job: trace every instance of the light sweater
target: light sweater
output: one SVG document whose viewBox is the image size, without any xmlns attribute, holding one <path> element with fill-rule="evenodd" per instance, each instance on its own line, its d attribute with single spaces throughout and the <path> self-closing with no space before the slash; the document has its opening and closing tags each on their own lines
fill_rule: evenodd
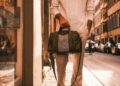
<svg viewBox="0 0 120 86">
<path fill-rule="evenodd" d="M 84 31 L 86 31 L 87 27 L 87 21 L 89 20 L 93 20 L 94 9 L 95 7 L 94 0 L 52 0 L 51 8 L 51 12 L 54 16 L 59 13 L 61 13 L 69 22 L 72 30 L 77 31 L 80 33 Z"/>
</svg>

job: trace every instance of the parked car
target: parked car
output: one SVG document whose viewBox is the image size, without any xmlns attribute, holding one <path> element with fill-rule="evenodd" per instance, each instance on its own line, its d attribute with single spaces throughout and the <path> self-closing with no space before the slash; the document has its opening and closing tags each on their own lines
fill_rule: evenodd
<svg viewBox="0 0 120 86">
<path fill-rule="evenodd" d="M 94 44 L 95 48 L 95 51 L 98 51 L 99 50 L 99 46 L 98 43 L 96 43 Z"/>
<path fill-rule="evenodd" d="M 98 43 L 100 44 L 96 43 L 95 46 L 95 50 L 99 52 L 104 52 L 104 44 L 102 43 Z"/>
<path fill-rule="evenodd" d="M 108 47 L 108 45 L 105 45 L 104 51 L 106 52 L 104 53 L 110 53 L 116 55 L 120 55 L 120 43 L 116 43 L 115 47 L 114 45 L 113 47 L 110 43 Z"/>
<path fill-rule="evenodd" d="M 100 52 L 104 52 L 104 44 L 102 43 L 100 43 L 100 50 L 99 48 Z"/>
</svg>

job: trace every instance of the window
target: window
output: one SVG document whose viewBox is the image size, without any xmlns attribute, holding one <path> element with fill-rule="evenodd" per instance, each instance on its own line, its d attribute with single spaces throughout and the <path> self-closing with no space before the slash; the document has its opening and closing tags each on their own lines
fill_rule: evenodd
<svg viewBox="0 0 120 86">
<path fill-rule="evenodd" d="M 107 22 L 107 25 L 108 31 L 115 29 L 120 26 L 120 11 L 118 12 L 117 12 L 110 16 Z M 104 25 L 104 27 L 105 27 L 105 26 Z"/>
<path fill-rule="evenodd" d="M 120 0 L 107 0 L 108 6 L 109 7 L 110 7 L 119 1 Z"/>
<path fill-rule="evenodd" d="M 119 15 L 120 13 L 118 11 L 117 15 L 116 19 L 117 17 L 117 27 L 119 27 Z"/>
<path fill-rule="evenodd" d="M 104 23 L 103 24 L 103 33 L 108 31 L 107 22 L 106 22 Z"/>
<path fill-rule="evenodd" d="M 110 7 L 116 2 L 113 0 L 107 0 L 108 4 L 108 7 Z"/>
<path fill-rule="evenodd" d="M 120 42 L 120 36 L 118 36 L 118 42 Z"/>
<path fill-rule="evenodd" d="M 119 28 L 120 26 L 120 10 L 119 12 Z"/>
<path fill-rule="evenodd" d="M 114 14 L 114 19 L 113 20 L 114 24 L 113 28 L 115 29 L 117 26 L 117 13 Z"/>
<path fill-rule="evenodd" d="M 107 18 L 108 14 L 107 16 L 107 8 L 103 8 L 102 10 L 102 14 L 104 19 Z"/>
</svg>

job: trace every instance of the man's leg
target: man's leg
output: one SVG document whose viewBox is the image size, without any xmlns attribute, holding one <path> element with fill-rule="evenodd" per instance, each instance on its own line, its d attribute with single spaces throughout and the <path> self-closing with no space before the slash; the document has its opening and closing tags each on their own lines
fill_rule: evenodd
<svg viewBox="0 0 120 86">
<path fill-rule="evenodd" d="M 68 62 L 68 55 L 57 55 L 56 58 L 57 72 L 58 77 L 58 81 L 59 85 L 57 86 L 61 85 L 59 86 L 65 86 L 65 75 L 67 74 L 65 74 L 67 62 Z"/>
<path fill-rule="evenodd" d="M 75 53 L 77 54 L 72 54 L 72 57 L 71 57 L 73 64 L 73 73 L 71 83 L 73 86 L 82 86 L 82 82 L 81 84 L 82 80 L 82 71 L 80 70 L 78 74 L 79 75 L 77 75 L 78 69 L 79 60 L 80 54 Z M 77 78 L 75 82 L 76 74 L 77 76 Z M 73 85 L 73 83 L 74 83 L 74 84 Z"/>
<path fill-rule="evenodd" d="M 78 53 L 72 55 L 73 67 L 73 72 L 72 79 L 72 83 L 75 81 L 75 83 L 74 86 L 82 86 L 82 72 L 83 64 L 84 56 L 85 46 L 87 37 L 88 36 L 83 34 L 81 35 L 82 41 L 82 51 L 79 55 Z M 79 73 L 78 70 L 79 59 L 80 61 L 80 62 Z M 75 80 L 76 76 L 77 74 L 77 77 L 76 82 Z M 81 54 L 81 58 L 80 59 L 80 54 Z M 78 72 L 78 76 L 77 73 L 77 71 Z"/>
</svg>

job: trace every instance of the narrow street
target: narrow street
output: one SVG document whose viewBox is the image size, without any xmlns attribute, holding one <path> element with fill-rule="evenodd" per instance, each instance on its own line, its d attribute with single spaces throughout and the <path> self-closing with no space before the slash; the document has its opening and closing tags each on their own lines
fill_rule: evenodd
<svg viewBox="0 0 120 86">
<path fill-rule="evenodd" d="M 97 53 L 93 53 L 93 55 L 89 55 L 87 52 L 85 55 L 84 63 L 83 74 L 83 86 L 120 86 L 120 81 L 119 83 L 120 77 L 120 71 L 118 67 L 120 66 L 120 56 L 116 56 L 109 54 Z M 56 86 L 56 81 L 53 74 L 52 69 L 51 69 L 48 67 L 44 67 L 45 75 L 45 79 L 43 81 L 43 86 L 47 86 L 51 85 L 52 86 Z M 70 61 L 67 66 L 66 75 L 67 73 L 66 78 L 66 86 L 70 86 L 70 82 L 72 73 L 72 64 Z"/>
</svg>

